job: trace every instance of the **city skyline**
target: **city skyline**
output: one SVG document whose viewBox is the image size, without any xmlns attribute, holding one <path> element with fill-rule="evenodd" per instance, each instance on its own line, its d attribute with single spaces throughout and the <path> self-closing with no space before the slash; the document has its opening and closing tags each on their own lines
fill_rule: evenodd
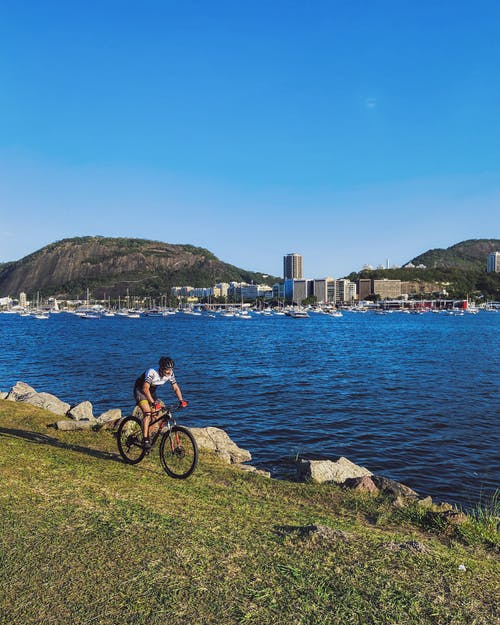
<svg viewBox="0 0 500 625">
<path fill-rule="evenodd" d="M 226 263 L 280 276 L 282 247 L 299 250 L 307 259 L 306 274 L 347 275 L 367 264 L 403 264 L 431 248 L 445 248 L 468 239 L 500 236 L 500 157 L 497 126 L 500 86 L 496 78 L 499 56 L 500 5 L 489 0 L 410 4 L 382 0 L 378 3 L 272 2 L 245 4 L 216 0 L 200 12 L 198 3 L 151 0 L 121 6 L 118 15 L 114 1 L 106 0 L 96 5 L 79 0 L 69 3 L 24 1 L 0 6 L 0 69 L 3 89 L 0 104 L 0 263 L 19 259 L 52 242 L 66 238 L 95 235 L 140 238 L 205 247 Z"/>
</svg>

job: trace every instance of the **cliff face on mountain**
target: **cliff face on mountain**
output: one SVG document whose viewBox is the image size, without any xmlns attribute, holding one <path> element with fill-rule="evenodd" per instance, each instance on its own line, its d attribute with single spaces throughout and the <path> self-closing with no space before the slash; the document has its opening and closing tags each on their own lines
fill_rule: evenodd
<svg viewBox="0 0 500 625">
<path fill-rule="evenodd" d="M 276 278 L 238 268 L 221 261 L 208 250 L 188 245 L 177 245 L 154 241 L 138 239 L 94 237 L 63 239 L 51 244 L 17 261 L 0 266 L 0 296 L 17 295 L 21 290 L 29 294 L 38 291 L 44 296 L 71 297 L 81 297 L 86 289 L 91 289 L 94 297 L 101 298 L 105 295 L 112 297 L 126 294 L 128 290 L 135 295 L 158 295 L 168 292 L 173 285 L 207 286 L 222 281 L 270 282 Z"/>
</svg>

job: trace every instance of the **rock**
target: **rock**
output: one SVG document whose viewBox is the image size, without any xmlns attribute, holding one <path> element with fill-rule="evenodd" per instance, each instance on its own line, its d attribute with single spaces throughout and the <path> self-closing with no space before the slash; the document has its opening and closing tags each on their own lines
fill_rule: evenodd
<svg viewBox="0 0 500 625">
<path fill-rule="evenodd" d="M 51 394 L 42 392 L 43 393 L 38 393 L 28 398 L 25 402 L 42 408 L 58 415 L 65 415 L 70 407 L 70 404 L 63 401 Z"/>
<path fill-rule="evenodd" d="M 449 503 L 445 502 L 442 502 L 438 504 L 437 503 L 432 506 L 432 510 L 436 512 L 446 512 L 451 511 L 455 508 Z"/>
<path fill-rule="evenodd" d="M 98 422 L 102 424 L 107 423 L 113 421 L 113 422 L 122 419 L 122 413 L 121 409 L 111 409 L 106 411 L 100 415 L 97 419 Z"/>
<path fill-rule="evenodd" d="M 466 522 L 468 518 L 466 514 L 458 510 L 451 510 L 440 513 L 446 520 L 446 522 L 452 525 L 460 525 Z"/>
<path fill-rule="evenodd" d="M 204 428 L 189 428 L 194 437 L 200 449 L 206 449 L 214 452 L 227 463 L 232 464 L 237 464 L 251 460 L 251 455 L 249 451 L 239 448 L 223 429 L 212 427 Z"/>
<path fill-rule="evenodd" d="M 345 481 L 343 485 L 357 492 L 369 493 L 375 496 L 379 494 L 379 490 L 372 480 L 371 476 L 363 476 L 365 477 L 350 478 Z"/>
<path fill-rule="evenodd" d="M 93 411 L 93 407 L 90 401 L 84 401 L 72 407 L 67 411 L 66 415 L 72 419 L 77 420 L 94 420 Z"/>
<path fill-rule="evenodd" d="M 100 431 L 103 430 L 112 430 L 118 427 L 119 424 L 122 420 L 122 413 L 121 409 L 111 409 L 104 412 L 97 418 L 97 422 L 95 428 Z M 142 410 L 141 413 L 142 416 Z"/>
<path fill-rule="evenodd" d="M 271 473 L 267 471 L 259 469 L 254 466 L 251 465 L 237 464 L 237 468 L 244 471 L 258 474 L 267 478 L 271 478 Z"/>
<path fill-rule="evenodd" d="M 394 500 L 409 498 L 415 499 L 419 497 L 416 492 L 409 487 L 393 480 L 380 476 L 372 476 L 373 482 L 383 495 L 388 496 Z"/>
<path fill-rule="evenodd" d="M 433 504 L 433 501 L 431 496 L 424 497 L 426 498 L 421 499 L 417 502 L 419 506 L 423 507 L 424 508 L 432 508 Z"/>
<path fill-rule="evenodd" d="M 446 525 L 459 525 L 465 523 L 468 519 L 466 514 L 456 509 L 449 509 L 438 511 L 431 510 L 427 511 L 425 519 L 430 526 L 444 527 Z"/>
<path fill-rule="evenodd" d="M 24 402 L 31 397 L 36 394 L 35 389 L 30 386 L 22 381 L 18 381 L 12 388 L 9 392 L 7 398 L 8 401 L 15 401 Z"/>
<path fill-rule="evenodd" d="M 108 421 L 104 423 L 101 423 L 97 420 L 94 429 L 98 431 L 105 430 L 116 430 L 121 422 L 122 421 L 121 417 L 120 419 Z"/>
<path fill-rule="evenodd" d="M 60 430 L 67 431 L 86 430 L 90 430 L 96 425 L 97 421 L 94 419 L 90 420 L 61 420 L 56 422 L 56 428 Z"/>
<path fill-rule="evenodd" d="M 23 382 L 17 382 L 8 395 L 7 400 L 25 403 L 39 407 L 59 415 L 65 415 L 70 407 L 70 404 L 62 401 L 54 395 L 44 392 L 38 393 L 30 386 Z"/>
<path fill-rule="evenodd" d="M 6 399 L 8 397 L 8 393 L 6 392 L 0 392 L 0 399 Z"/>
<path fill-rule="evenodd" d="M 301 460 L 297 465 L 297 477 L 299 481 L 311 481 L 319 483 L 332 482 L 339 484 L 343 484 L 348 479 L 373 475 L 369 470 L 353 463 L 343 456 L 335 462 L 328 460 Z"/>
</svg>

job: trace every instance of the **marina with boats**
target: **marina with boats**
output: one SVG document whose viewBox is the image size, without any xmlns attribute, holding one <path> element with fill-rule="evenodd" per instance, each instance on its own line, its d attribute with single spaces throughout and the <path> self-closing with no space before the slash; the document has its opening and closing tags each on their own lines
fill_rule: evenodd
<svg viewBox="0 0 500 625">
<path fill-rule="evenodd" d="M 500 302 L 490 302 L 480 307 L 472 305 L 465 301 L 459 305 L 445 306 L 424 305 L 420 302 L 414 302 L 403 306 L 392 303 L 374 304 L 370 303 L 354 306 L 333 307 L 329 306 L 283 306 L 262 308 L 249 305 L 220 304 L 214 305 L 189 305 L 176 308 L 155 306 L 151 308 L 130 308 L 126 307 L 114 308 L 99 304 L 87 304 L 73 308 L 61 307 L 57 303 L 33 308 L 17 306 L 3 307 L 0 314 L 9 314 L 41 320 L 46 320 L 55 315 L 62 314 L 74 315 L 84 320 L 97 320 L 111 318 L 139 319 L 144 318 L 167 318 L 172 316 L 197 317 L 246 320 L 270 317 L 286 317 L 294 319 L 305 319 L 318 315 L 334 318 L 340 318 L 352 314 L 386 315 L 393 314 L 419 315 L 430 314 L 438 314 L 444 316 L 456 316 L 475 315 L 479 313 L 500 313 Z"/>
</svg>

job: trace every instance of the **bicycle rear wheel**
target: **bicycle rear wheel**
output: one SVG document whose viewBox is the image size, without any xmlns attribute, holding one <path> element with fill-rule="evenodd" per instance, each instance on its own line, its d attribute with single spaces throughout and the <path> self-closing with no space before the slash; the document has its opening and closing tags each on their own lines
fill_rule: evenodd
<svg viewBox="0 0 500 625">
<path fill-rule="evenodd" d="M 163 468 L 169 476 L 178 479 L 183 479 L 191 475 L 196 467 L 198 460 L 198 448 L 194 437 L 188 429 L 177 425 L 163 435 L 160 444 L 159 454 Z"/>
<path fill-rule="evenodd" d="M 143 440 L 142 423 L 140 419 L 133 416 L 128 416 L 120 424 L 117 433 L 117 440 L 119 452 L 125 462 L 131 464 L 137 464 L 144 458 L 145 452 L 143 445 Z"/>
</svg>

